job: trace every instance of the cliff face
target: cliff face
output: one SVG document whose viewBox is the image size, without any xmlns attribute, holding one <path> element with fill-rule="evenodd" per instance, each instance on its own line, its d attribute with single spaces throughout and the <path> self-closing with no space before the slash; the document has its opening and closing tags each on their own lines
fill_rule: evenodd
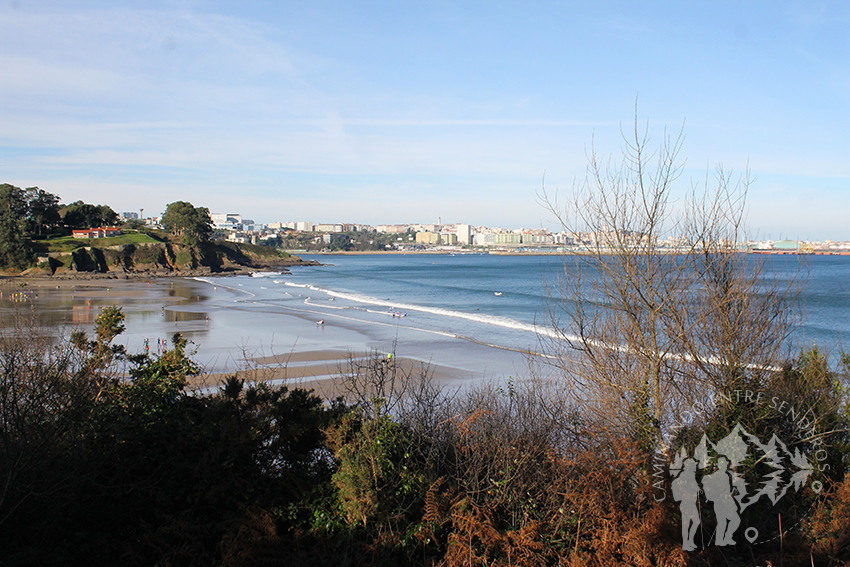
<svg viewBox="0 0 850 567">
<path fill-rule="evenodd" d="M 131 244 L 99 248 L 94 246 L 83 247 L 67 252 L 55 252 L 39 257 L 37 267 L 27 270 L 23 275 L 49 275 L 58 276 L 79 274 L 148 275 L 195 275 L 248 273 L 258 269 L 279 269 L 294 265 L 313 265 L 317 263 L 302 261 L 299 257 L 281 253 L 276 250 L 241 244 L 212 242 L 195 246 L 187 246 L 170 242 Z"/>
</svg>

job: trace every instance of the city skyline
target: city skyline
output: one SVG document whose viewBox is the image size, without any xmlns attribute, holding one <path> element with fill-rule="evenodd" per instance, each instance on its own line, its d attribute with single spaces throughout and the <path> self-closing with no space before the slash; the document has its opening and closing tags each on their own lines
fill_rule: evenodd
<svg viewBox="0 0 850 567">
<path fill-rule="evenodd" d="M 475 225 L 463 222 L 447 223 L 438 222 L 434 223 L 411 222 L 407 223 L 381 223 L 374 225 L 352 222 L 340 222 L 284 221 L 262 222 L 245 218 L 239 213 L 210 213 L 214 228 L 237 233 L 247 232 L 264 233 L 274 233 L 284 229 L 300 232 L 339 233 L 347 232 L 372 231 L 387 234 L 413 234 L 419 232 L 449 234 L 461 229 L 469 231 L 467 239 L 478 234 L 536 234 L 545 233 L 571 237 L 580 236 L 584 237 L 594 234 L 591 230 L 572 231 L 563 226 L 556 229 L 525 227 L 511 225 L 501 226 Z M 776 237 L 769 235 L 758 238 L 748 238 L 745 242 L 752 243 L 798 242 L 800 244 L 823 244 L 828 243 L 838 245 L 842 248 L 850 247 L 850 240 L 843 240 L 832 238 L 798 240 L 780 234 Z M 671 243 L 680 239 L 670 233 L 659 237 L 661 241 Z M 135 212 L 122 212 L 121 216 L 126 219 L 140 218 Z M 147 221 L 158 221 L 160 217 L 146 217 Z M 245 223 L 251 228 L 241 228 Z"/>
<path fill-rule="evenodd" d="M 176 199 L 221 212 L 238 198 L 240 213 L 254 219 L 314 218 L 375 225 L 419 221 L 558 229 L 551 215 L 536 201 L 545 176 L 547 190 L 569 191 L 575 179 L 581 179 L 591 143 L 602 155 L 619 153 L 621 128 L 632 129 L 635 109 L 655 140 L 685 128 L 679 197 L 719 164 L 740 174 L 748 168 L 755 179 L 749 191 L 748 223 L 756 237 L 850 240 L 850 228 L 843 218 L 850 202 L 850 104 L 850 7 L 838 2 L 719 3 L 684 8 L 676 2 L 564 6 L 559 3 L 329 3 L 262 2 L 237 7 L 218 1 L 76 2 L 0 1 L 0 21 L 6 31 L 0 41 L 0 182 L 39 187 L 69 200 L 106 203 L 118 210 L 160 211 Z"/>
</svg>

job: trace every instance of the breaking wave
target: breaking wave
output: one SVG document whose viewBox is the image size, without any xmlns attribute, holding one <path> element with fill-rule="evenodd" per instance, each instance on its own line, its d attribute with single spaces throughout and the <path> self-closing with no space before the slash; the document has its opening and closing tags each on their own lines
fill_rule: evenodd
<svg viewBox="0 0 850 567">
<path fill-rule="evenodd" d="M 538 325 L 529 324 L 505 317 L 460 311 L 436 307 L 424 306 L 412 303 L 384 300 L 361 294 L 335 291 L 306 284 L 298 284 L 291 282 L 284 282 L 289 286 L 305 288 L 325 294 L 331 297 L 365 305 L 385 307 L 390 311 L 377 311 L 365 309 L 369 312 L 390 314 L 397 311 L 426 313 L 438 316 L 465 320 L 519 331 L 530 332 L 542 336 L 554 338 L 564 338 L 550 328 Z M 332 307 L 324 304 L 321 307 Z"/>
</svg>

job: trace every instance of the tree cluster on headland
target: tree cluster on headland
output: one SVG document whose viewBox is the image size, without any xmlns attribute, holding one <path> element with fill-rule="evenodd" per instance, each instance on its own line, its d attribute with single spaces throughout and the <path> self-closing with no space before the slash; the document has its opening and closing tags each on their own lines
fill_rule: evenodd
<svg viewBox="0 0 850 567">
<path fill-rule="evenodd" d="M 156 230 L 130 220 L 121 226 L 123 235 L 109 238 L 72 238 L 72 230 L 116 225 L 119 216 L 108 206 L 88 204 L 80 201 L 61 206 L 59 197 L 37 188 L 22 189 L 5 183 L 0 188 L 0 269 L 11 274 L 69 276 L 101 274 L 117 277 L 129 277 L 135 274 L 154 275 L 194 275 L 214 273 L 245 273 L 250 269 L 287 266 L 302 263 L 300 259 L 278 250 L 253 245 L 211 241 L 212 227 L 208 209 L 183 201 L 170 203 L 162 218 L 163 230 Z"/>
</svg>

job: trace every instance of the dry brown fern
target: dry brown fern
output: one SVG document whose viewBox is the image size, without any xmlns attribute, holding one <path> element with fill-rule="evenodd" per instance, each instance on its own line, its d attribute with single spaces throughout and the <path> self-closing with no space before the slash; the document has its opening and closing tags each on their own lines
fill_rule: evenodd
<svg viewBox="0 0 850 567">
<path fill-rule="evenodd" d="M 447 551 L 440 565 L 448 567 L 471 567 L 489 565 L 493 564 L 493 560 L 508 540 L 493 525 L 493 511 L 483 506 L 478 506 L 467 498 L 463 498 L 454 505 L 451 510 L 452 532 L 448 539 L 448 546 Z"/>
<path fill-rule="evenodd" d="M 445 478 L 441 476 L 432 483 L 426 492 L 425 497 L 423 518 L 422 521 L 425 524 L 434 524 L 440 522 L 441 518 L 441 502 L 437 498 L 437 494 Z"/>
<path fill-rule="evenodd" d="M 832 486 L 828 493 L 821 496 L 810 519 L 804 522 L 803 529 L 811 543 L 812 554 L 816 557 L 822 557 L 847 562 L 850 558 L 850 473 L 842 481 Z"/>
</svg>

